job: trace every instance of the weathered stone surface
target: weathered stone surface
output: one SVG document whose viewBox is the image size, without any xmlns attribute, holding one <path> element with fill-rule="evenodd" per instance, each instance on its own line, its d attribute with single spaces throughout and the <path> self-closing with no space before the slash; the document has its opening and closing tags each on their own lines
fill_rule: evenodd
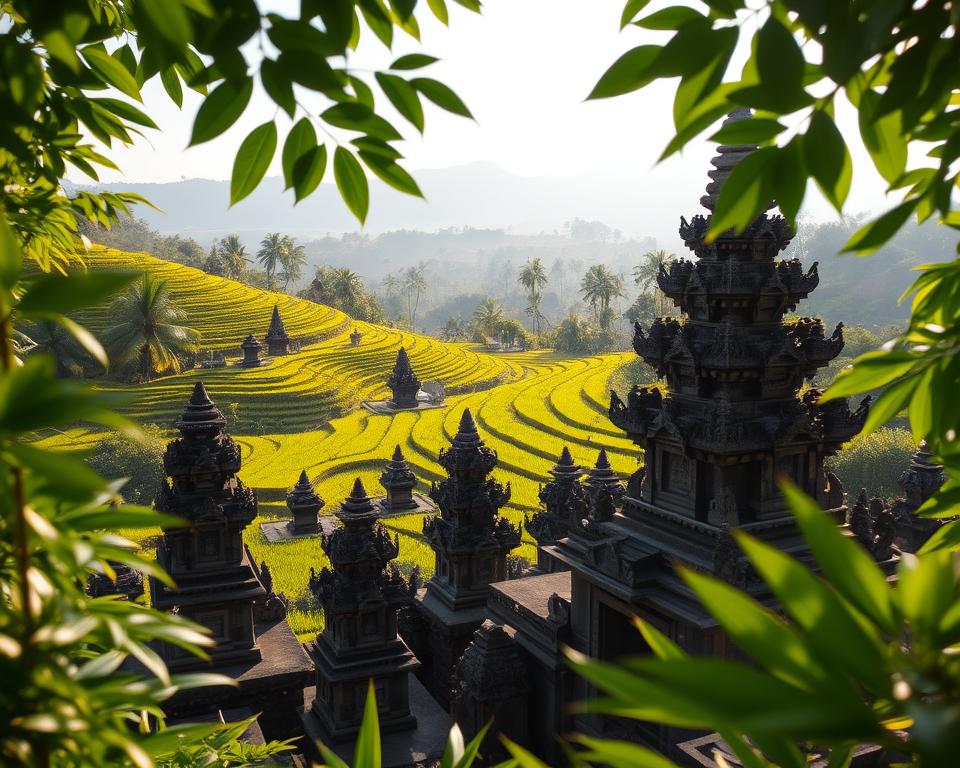
<svg viewBox="0 0 960 768">
<path fill-rule="evenodd" d="M 270 356 L 280 356 L 289 354 L 290 350 L 290 340 L 280 315 L 279 306 L 275 304 L 269 328 L 265 337 L 265 342 Z"/>
<path fill-rule="evenodd" d="M 320 530 L 319 511 L 325 504 L 324 500 L 317 494 L 305 471 L 303 469 L 297 483 L 287 497 L 286 504 L 292 515 L 292 532 L 296 535 L 315 533 Z"/>
<path fill-rule="evenodd" d="M 947 519 L 934 519 L 917 516 L 917 510 L 945 483 L 946 477 L 943 467 L 935 462 L 932 455 L 927 449 L 926 442 L 922 440 L 907 469 L 897 478 L 904 495 L 893 502 L 891 510 L 896 528 L 896 544 L 902 551 L 915 552 L 943 525 L 950 521 Z"/>
<path fill-rule="evenodd" d="M 399 443 L 395 448 L 391 459 L 380 476 L 380 483 L 387 492 L 381 504 L 388 513 L 413 510 L 417 508 L 417 503 L 413 498 L 413 489 L 417 486 L 417 481 L 404 456 Z"/>
<path fill-rule="evenodd" d="M 397 613 L 411 601 L 409 586 L 391 562 L 398 554 L 399 545 L 379 522 L 377 509 L 371 501 L 358 477 L 350 494 L 336 515 L 342 526 L 321 539 L 321 545 L 332 566 L 311 574 L 309 585 L 324 609 L 325 629 L 308 649 L 316 667 L 316 691 L 311 711 L 327 741 L 337 742 L 354 738 L 360 726 L 368 681 L 374 678 L 380 705 L 380 727 L 383 732 L 414 729 L 417 721 L 410 711 L 409 688 L 410 673 L 418 668 L 418 661 L 397 633 Z"/>
<path fill-rule="evenodd" d="M 420 388 L 420 382 L 413 370 L 405 348 L 401 347 L 398 351 L 394 369 L 387 381 L 388 386 L 392 392 L 391 407 L 397 409 L 416 408 L 418 405 L 417 394 Z"/>
<path fill-rule="evenodd" d="M 243 358 L 239 365 L 242 367 L 259 367 L 263 362 L 260 357 L 262 349 L 262 344 L 250 333 L 241 344 L 241 348 L 243 352 Z"/>
</svg>

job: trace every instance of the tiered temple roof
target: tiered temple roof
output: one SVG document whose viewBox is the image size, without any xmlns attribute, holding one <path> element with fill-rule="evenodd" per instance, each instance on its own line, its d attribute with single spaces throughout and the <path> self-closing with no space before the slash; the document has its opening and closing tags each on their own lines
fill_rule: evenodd
<svg viewBox="0 0 960 768">
<path fill-rule="evenodd" d="M 265 341 L 268 349 L 268 354 L 272 356 L 277 356 L 289 354 L 289 349 L 290 341 L 281 318 L 279 310 L 279 306 L 275 304 L 269 328 L 265 337 Z"/>
<path fill-rule="evenodd" d="M 378 514 L 358 477 L 350 494 L 336 514 L 342 526 L 322 539 L 322 547 L 332 566 L 311 577 L 310 586 L 323 608 L 326 626 L 310 649 L 316 668 L 316 697 L 311 710 L 331 740 L 338 741 L 354 738 L 361 722 L 368 681 L 374 677 L 378 690 L 380 727 L 383 732 L 416 727 L 416 721 L 409 711 L 409 673 L 420 665 L 397 633 L 397 612 L 411 600 L 407 583 L 391 562 L 398 554 L 399 546 L 379 521 Z"/>
<path fill-rule="evenodd" d="M 395 448 L 391 459 L 380 476 L 380 483 L 386 491 L 384 506 L 387 511 L 391 512 L 414 509 L 418 506 L 412 495 L 412 491 L 416 486 L 417 480 L 410 468 L 399 444 Z"/>
<path fill-rule="evenodd" d="M 326 502 L 318 495 L 305 470 L 302 471 L 298 481 L 286 499 L 286 503 L 293 517 L 292 525 L 294 533 L 315 533 L 320 530 L 319 512 Z"/>
<path fill-rule="evenodd" d="M 553 479 L 539 490 L 539 499 L 546 507 L 525 520 L 525 528 L 538 543 L 538 561 L 537 566 L 541 571 L 548 572 L 558 569 L 562 566 L 547 554 L 543 547 L 554 543 L 567 536 L 572 520 L 574 524 L 584 516 L 586 508 L 586 491 L 580 480 L 584 473 L 584 469 L 575 463 L 568 447 L 565 445 L 557 462 L 549 472 Z"/>
</svg>

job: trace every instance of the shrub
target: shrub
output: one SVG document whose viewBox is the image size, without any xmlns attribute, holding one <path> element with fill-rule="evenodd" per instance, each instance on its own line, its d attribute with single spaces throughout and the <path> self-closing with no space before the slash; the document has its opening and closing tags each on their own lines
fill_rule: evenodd
<svg viewBox="0 0 960 768">
<path fill-rule="evenodd" d="M 909 430 L 885 428 L 868 435 L 855 437 L 842 452 L 829 460 L 828 465 L 839 477 L 849 497 L 854 496 L 861 488 L 865 488 L 869 495 L 887 497 L 898 496 L 897 479 L 907 466 L 916 447 Z"/>
<path fill-rule="evenodd" d="M 98 474 L 111 480 L 129 478 L 119 491 L 126 502 L 149 506 L 154 500 L 158 487 L 166 442 L 163 431 L 157 425 L 147 425 L 143 430 L 143 440 L 138 442 L 118 433 L 112 434 L 97 443 L 87 462 Z"/>
</svg>

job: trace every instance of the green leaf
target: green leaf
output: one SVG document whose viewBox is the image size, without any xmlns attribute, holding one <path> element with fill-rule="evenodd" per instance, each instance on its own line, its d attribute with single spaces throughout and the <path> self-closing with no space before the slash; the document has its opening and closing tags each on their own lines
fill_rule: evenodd
<svg viewBox="0 0 960 768">
<path fill-rule="evenodd" d="M 183 98 L 183 93 L 181 83 L 175 67 L 171 66 L 161 71 L 160 74 L 161 82 L 166 92 L 172 101 L 180 108 L 182 108 Z"/>
<path fill-rule="evenodd" d="M 385 73 L 377 73 L 375 77 L 380 87 L 398 112 L 422 133 L 424 129 L 424 114 L 420 99 L 415 88 L 402 78 L 398 76 Z"/>
<path fill-rule="evenodd" d="M 884 575 L 869 554 L 853 539 L 842 534 L 835 521 L 821 510 L 814 501 L 786 478 L 780 481 L 780 487 L 814 556 L 829 580 L 841 595 L 890 635 L 896 635 L 900 628 L 900 621 L 891 590 Z"/>
<path fill-rule="evenodd" d="M 710 221 L 710 235 L 715 236 L 731 228 L 741 231 L 749 225 L 767 205 L 771 203 L 773 196 L 773 176 L 776 171 L 775 159 L 778 151 L 771 147 L 764 147 L 749 154 L 738 163 L 721 187 L 716 206 Z"/>
<path fill-rule="evenodd" d="M 595 764 L 636 768 L 677 768 L 676 764 L 662 755 L 647 748 L 631 742 L 606 739 L 597 739 L 585 735 L 575 734 L 572 739 L 587 748 L 582 752 L 577 753 L 578 758 Z"/>
<path fill-rule="evenodd" d="M 911 198 L 901 203 L 875 220 L 869 222 L 854 233 L 843 247 L 842 252 L 855 252 L 859 255 L 866 255 L 875 251 L 881 247 L 895 235 L 906 222 L 919 203 L 919 198 Z"/>
<path fill-rule="evenodd" d="M 687 655 L 676 643 L 661 632 L 652 625 L 638 617 L 634 617 L 634 623 L 641 633 L 645 641 L 650 647 L 657 657 L 662 659 L 685 658 Z"/>
<path fill-rule="evenodd" d="M 115 115 L 131 122 L 153 129 L 158 129 L 158 127 L 152 119 L 146 114 L 136 107 L 128 103 L 118 99 L 102 97 L 103 98 L 89 98 L 90 102 L 98 104 Z"/>
<path fill-rule="evenodd" d="M 415 53 L 402 56 L 398 58 L 388 67 L 393 70 L 407 70 L 418 69 L 432 64 L 440 60 L 435 57 L 420 53 Z"/>
<path fill-rule="evenodd" d="M 316 132 L 309 118 L 303 117 L 292 127 L 285 140 L 282 155 L 282 166 L 286 190 L 294 186 L 294 179 L 293 172 L 296 161 L 317 146 Z"/>
<path fill-rule="evenodd" d="M 366 177 L 359 162 L 350 151 L 339 145 L 334 152 L 334 176 L 336 184 L 345 202 L 350 210 L 362 224 L 367 216 L 369 204 L 369 189 Z"/>
<path fill-rule="evenodd" d="M 448 11 L 445 0 L 427 0 L 427 5 L 436 18 L 445 26 L 449 26 L 449 18 Z"/>
<path fill-rule="evenodd" d="M 190 142 L 190 147 L 210 140 L 227 130 L 241 115 L 249 102 L 252 92 L 252 81 L 248 76 L 238 83 L 231 81 L 225 81 L 215 88 L 204 100 L 197 113 Z"/>
<path fill-rule="evenodd" d="M 834 381 L 820 399 L 821 404 L 835 399 L 865 392 L 888 384 L 909 373 L 919 361 L 916 355 L 903 350 L 876 350 L 864 354 L 857 358 L 852 366 L 841 370 Z"/>
<path fill-rule="evenodd" d="M 810 647 L 821 661 L 837 674 L 852 674 L 877 694 L 889 695 L 890 680 L 885 671 L 882 645 L 876 633 L 869 630 L 859 618 L 855 616 L 835 592 L 797 561 L 773 547 L 736 530 L 732 534 L 779 601 L 784 610 L 803 631 Z"/>
<path fill-rule="evenodd" d="M 355 766 L 366 768 L 381 768 L 381 752 L 380 737 L 376 696 L 373 679 L 369 683 L 360 730 L 357 735 L 353 761 Z"/>
<path fill-rule="evenodd" d="M 13 230 L 7 222 L 4 216 L 0 213 L 0 289 L 10 290 L 16 285 L 21 273 L 23 264 L 19 244 Z M 5 295 L 0 297 L 0 307 L 4 307 L 9 300 Z"/>
<path fill-rule="evenodd" d="M 787 129 L 775 119 L 754 117 L 750 119 L 734 121 L 724 126 L 710 137 L 711 142 L 734 145 L 741 144 L 759 144 L 776 138 L 783 131 Z"/>
<path fill-rule="evenodd" d="M 326 110 L 320 114 L 320 118 L 327 123 L 336 127 L 364 133 L 387 141 L 398 140 L 402 137 L 390 123 L 373 112 L 371 108 L 364 104 L 357 102 L 342 102 Z"/>
<path fill-rule="evenodd" d="M 663 48 L 655 45 L 641 45 L 626 52 L 613 63 L 601 77 L 587 98 L 589 100 L 619 96 L 639 89 L 647 85 L 655 79 L 656 75 L 653 69 L 653 65 Z"/>
<path fill-rule="evenodd" d="M 719 580 L 684 568 L 680 575 L 737 645 L 770 672 L 785 682 L 811 691 L 830 686 L 830 677 L 794 631 L 779 618 L 742 592 Z"/>
<path fill-rule="evenodd" d="M 106 370 L 109 366 L 109 362 L 106 352 L 98 339 L 87 329 L 69 317 L 58 313 L 38 313 L 34 316 L 51 321 L 63 326 L 81 346 L 87 352 Z"/>
<path fill-rule="evenodd" d="M 848 195 L 852 178 L 852 161 L 844 140 L 831 117 L 823 111 L 817 110 L 813 114 L 807 131 L 804 136 L 803 142 L 806 165 L 810 173 L 829 202 L 840 213 Z"/>
<path fill-rule="evenodd" d="M 271 120 L 255 128 L 242 143 L 235 158 L 231 180 L 231 206 L 250 194 L 262 180 L 273 158 L 277 143 L 277 129 L 275 123 Z"/>
<path fill-rule="evenodd" d="M 18 313 L 26 319 L 40 312 L 55 312 L 64 314 L 95 305 L 100 303 L 123 288 L 137 278 L 136 273 L 99 270 L 94 272 L 73 272 L 69 274 L 45 273 L 30 283 L 17 306 Z"/>
<path fill-rule="evenodd" d="M 697 10 L 684 6 L 671 6 L 655 12 L 643 18 L 633 22 L 634 25 L 645 29 L 656 30 L 676 30 L 685 23 L 692 20 L 700 20 L 704 18 Z"/>
<path fill-rule="evenodd" d="M 327 161 L 327 149 L 325 145 L 319 145 L 311 150 L 305 155 L 299 158 L 294 165 L 293 173 L 295 197 L 295 202 L 298 202 L 311 194 L 321 182 L 325 173 Z"/>
<path fill-rule="evenodd" d="M 296 102 L 291 79 L 286 74 L 281 66 L 276 61 L 266 58 L 261 62 L 260 73 L 260 79 L 265 91 L 275 103 L 283 109 L 292 118 L 296 111 Z"/>
<path fill-rule="evenodd" d="M 136 7 L 141 12 L 149 19 L 149 26 L 163 37 L 177 49 L 184 49 L 192 37 L 193 33 L 189 18 L 183 4 L 169 0 L 140 0 Z"/>
<path fill-rule="evenodd" d="M 422 198 L 423 194 L 413 177 L 404 169 L 395 162 L 378 154 L 361 151 L 357 153 L 370 170 L 380 179 L 399 191 Z"/>
<path fill-rule="evenodd" d="M 500 739 L 519 768 L 548 768 L 546 765 L 530 752 L 501 734 Z"/>
<path fill-rule="evenodd" d="M 428 78 L 413 78 L 408 83 L 436 105 L 449 112 L 468 118 L 474 118 L 465 104 L 456 93 L 444 84 L 436 80 Z"/>
<path fill-rule="evenodd" d="M 861 435 L 869 434 L 898 415 L 907 407 L 920 380 L 920 376 L 912 375 L 887 387 L 876 400 L 871 403 L 867 418 L 861 431 Z"/>
<path fill-rule="evenodd" d="M 105 490 L 107 486 L 106 482 L 83 461 L 67 453 L 45 450 L 24 444 L 12 443 L 9 447 L 9 451 L 16 459 L 18 464 L 29 469 L 32 474 L 46 480 L 45 492 L 54 495 L 63 500 L 87 500 Z"/>
<path fill-rule="evenodd" d="M 804 101 L 803 86 L 805 67 L 804 56 L 793 34 L 771 14 L 761 28 L 757 35 L 756 59 L 761 81 L 755 87 L 763 89 L 769 102 L 779 107 L 778 112 L 787 113 L 794 110 L 797 104 Z"/>
<path fill-rule="evenodd" d="M 876 112 L 881 97 L 877 92 L 867 90 L 861 96 L 858 108 L 858 117 L 860 130 L 864 145 L 869 152 L 876 168 L 883 178 L 892 184 L 904 173 L 907 159 L 907 142 L 903 131 L 902 116 L 899 111 L 894 111 L 878 118 Z"/>
<path fill-rule="evenodd" d="M 806 191 L 807 181 L 807 170 L 805 162 L 802 137 L 795 136 L 788 144 L 780 149 L 776 161 L 777 171 L 773 176 L 774 188 L 774 197 L 781 212 L 790 224 L 795 224 Z"/>
<path fill-rule="evenodd" d="M 462 732 L 455 721 L 449 732 L 445 748 L 441 759 L 439 768 L 453 768 L 460 761 L 463 756 L 465 746 Z"/>
<path fill-rule="evenodd" d="M 620 22 L 620 29 L 622 30 L 646 8 L 651 0 L 627 0 L 623 9 Z"/>
<path fill-rule="evenodd" d="M 91 47 L 82 48 L 80 52 L 88 64 L 103 82 L 116 88 L 126 95 L 138 101 L 142 101 L 135 77 L 130 73 L 122 63 L 99 48 Z"/>
<path fill-rule="evenodd" d="M 948 551 L 953 552 L 960 549 L 960 521 L 952 521 L 937 529 L 921 548 L 918 553 L 922 555 L 942 551 Z"/>
<path fill-rule="evenodd" d="M 460 758 L 454 763 L 454 768 L 471 768 L 474 764 L 477 758 L 481 745 L 489 730 L 492 721 L 485 724 L 463 749 Z M 453 727 L 457 727 L 455 723 Z"/>
</svg>

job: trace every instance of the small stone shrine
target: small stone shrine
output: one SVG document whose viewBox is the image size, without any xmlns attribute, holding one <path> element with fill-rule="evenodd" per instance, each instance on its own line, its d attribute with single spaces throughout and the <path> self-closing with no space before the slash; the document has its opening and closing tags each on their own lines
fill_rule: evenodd
<svg viewBox="0 0 960 768">
<path fill-rule="evenodd" d="M 553 559 L 543 547 L 556 543 L 567 536 L 571 522 L 570 513 L 572 509 L 586 510 L 586 491 L 580 480 L 584 473 L 583 468 L 575 464 L 568 447 L 565 445 L 556 464 L 550 471 L 553 480 L 540 488 L 539 498 L 546 508 L 525 519 L 525 528 L 537 543 L 537 567 L 540 572 L 547 573 L 564 569 L 563 564 Z"/>
<path fill-rule="evenodd" d="M 310 586 L 323 608 L 326 627 L 309 649 L 316 671 L 316 693 L 311 709 L 304 717 L 309 736 L 317 735 L 327 743 L 354 739 L 360 727 L 369 679 L 375 680 L 381 733 L 415 728 L 417 722 L 410 709 L 409 674 L 420 665 L 397 632 L 397 612 L 411 600 L 406 581 L 390 562 L 398 554 L 399 545 L 379 522 L 377 511 L 358 477 L 351 492 L 336 515 L 342 526 L 320 541 L 332 565 L 311 578 Z"/>
<path fill-rule="evenodd" d="M 319 511 L 324 506 L 325 502 L 316 492 L 305 471 L 303 470 L 296 485 L 286 499 L 287 506 L 291 513 L 293 518 L 290 524 L 295 535 L 300 535 L 317 533 L 320 529 Z"/>
<path fill-rule="evenodd" d="M 262 363 L 261 356 L 262 344 L 250 333 L 241 344 L 241 349 L 243 353 L 243 358 L 240 363 L 240 367 L 259 367 Z"/>
<path fill-rule="evenodd" d="M 380 477 L 380 484 L 384 487 L 386 494 L 381 504 L 385 513 L 393 513 L 414 510 L 419 506 L 413 495 L 413 490 L 416 486 L 417 481 L 406 460 L 399 443 L 395 448 L 392 458 L 387 464 Z"/>
<path fill-rule="evenodd" d="M 392 397 L 388 405 L 394 409 L 414 409 L 418 407 L 417 395 L 420 389 L 420 382 L 413 370 L 405 348 L 401 347 L 398 351 L 394 368 L 386 383 L 392 392 Z"/>
<path fill-rule="evenodd" d="M 268 355 L 273 356 L 281 356 L 289 354 L 290 350 L 290 341 L 281 318 L 278 305 L 275 304 L 269 328 L 265 337 Z"/>
<path fill-rule="evenodd" d="M 362 335 L 355 327 L 349 336 L 349 338 L 351 347 L 359 347 L 362 339 Z"/>
<path fill-rule="evenodd" d="M 510 498 L 510 488 L 489 477 L 497 462 L 496 453 L 485 445 L 478 432 L 470 411 L 465 409 L 451 447 L 440 453 L 439 462 L 448 474 L 448 478 L 432 486 L 430 494 L 440 513 L 424 520 L 424 534 L 435 555 L 435 573 L 418 594 L 416 608 L 421 626 L 419 631 L 410 629 L 414 650 L 420 660 L 429 659 L 429 671 L 422 677 L 433 695 L 443 703 L 447 702 L 451 685 L 450 677 L 455 663 L 485 618 L 485 604 L 490 593 L 490 583 L 507 579 L 507 554 L 520 543 L 520 529 L 498 513 Z"/>
<path fill-rule="evenodd" d="M 303 706 L 303 687 L 310 669 L 310 661 L 283 618 L 283 601 L 263 585 L 260 573 L 242 539 L 242 531 L 257 516 L 257 496 L 236 477 L 242 463 L 239 445 L 224 431 L 225 419 L 206 393 L 203 383 L 198 383 L 176 426 L 182 436 L 168 444 L 163 460 L 165 477 L 155 504 L 158 511 L 185 519 L 190 527 L 164 530 L 157 552 L 157 561 L 176 583 L 175 589 L 150 578 L 151 603 L 156 609 L 174 611 L 208 628 L 217 645 L 208 651 L 210 663 L 166 643 L 158 648 L 171 670 L 205 668 L 235 678 L 239 688 L 218 687 L 176 695 L 164 705 L 172 717 L 191 717 L 225 708 L 245 706 L 264 713 L 260 723 L 269 738 L 288 735 L 298 707 Z"/>
<path fill-rule="evenodd" d="M 933 455 L 929 452 L 925 440 L 921 442 L 908 467 L 900 476 L 897 482 L 905 495 L 892 503 L 892 511 L 897 528 L 896 544 L 902 551 L 915 552 L 948 520 L 943 519 L 920 517 L 916 514 L 918 509 L 937 492 L 946 480 L 946 475 L 942 466 L 934 462 Z"/>
</svg>

